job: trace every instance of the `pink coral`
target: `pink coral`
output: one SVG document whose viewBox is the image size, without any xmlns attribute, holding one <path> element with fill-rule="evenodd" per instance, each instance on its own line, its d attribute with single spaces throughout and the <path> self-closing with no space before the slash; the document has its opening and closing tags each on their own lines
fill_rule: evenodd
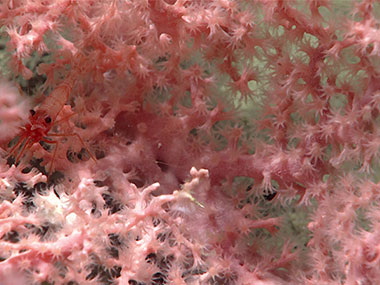
<svg viewBox="0 0 380 285">
<path fill-rule="evenodd" d="M 340 1 L 222 0 L 199 1 L 175 0 L 114 1 L 102 0 L 7 0 L 0 3 L 0 23 L 4 27 L 13 78 L 21 82 L 18 89 L 5 82 L 0 83 L 0 281 L 7 284 L 349 284 L 375 284 L 379 279 L 380 250 L 378 226 L 379 204 L 378 164 L 379 160 L 379 20 L 376 10 L 380 8 L 380 1 Z M 31 90 L 21 83 L 42 77 L 43 83 Z M 60 86 L 70 86 L 70 93 L 60 96 Z M 31 100 L 22 99 L 21 90 L 33 96 Z M 30 118 L 28 102 L 34 102 Z M 293 215 L 306 217 L 299 222 Z"/>
<path fill-rule="evenodd" d="M 6 142 L 7 143 L 17 135 L 18 128 L 22 126 L 23 122 L 27 119 L 28 111 L 28 103 L 27 98 L 23 99 L 19 98 L 19 92 L 17 88 L 8 82 L 3 79 L 0 83 L 0 142 L 3 146 Z"/>
</svg>

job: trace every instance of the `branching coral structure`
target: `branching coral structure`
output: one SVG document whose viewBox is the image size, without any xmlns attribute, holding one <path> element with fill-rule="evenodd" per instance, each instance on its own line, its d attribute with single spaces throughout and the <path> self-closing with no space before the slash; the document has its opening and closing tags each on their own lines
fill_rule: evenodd
<svg viewBox="0 0 380 285">
<path fill-rule="evenodd" d="M 10 66 L 0 82 L 0 285 L 49 284 L 259 284 L 378 284 L 380 279 L 379 185 L 380 109 L 380 1 L 268 0 L 5 0 L 0 2 L 1 49 Z"/>
</svg>

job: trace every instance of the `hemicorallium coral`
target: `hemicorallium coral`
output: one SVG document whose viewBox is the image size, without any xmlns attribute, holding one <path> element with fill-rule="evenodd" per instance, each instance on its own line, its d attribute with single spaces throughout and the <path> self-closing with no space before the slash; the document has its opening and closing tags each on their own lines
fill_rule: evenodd
<svg viewBox="0 0 380 285">
<path fill-rule="evenodd" d="M 379 1 L 183 0 L 5 0 L 0 3 L 1 59 L 8 59 L 9 67 L 0 83 L 0 284 L 266 284 L 377 284 L 380 279 L 379 184 L 380 110 Z"/>
</svg>

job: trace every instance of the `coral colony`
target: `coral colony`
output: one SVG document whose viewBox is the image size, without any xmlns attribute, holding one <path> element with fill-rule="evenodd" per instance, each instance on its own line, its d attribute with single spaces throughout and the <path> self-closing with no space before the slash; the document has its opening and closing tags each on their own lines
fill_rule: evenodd
<svg viewBox="0 0 380 285">
<path fill-rule="evenodd" d="M 268 0 L 1 0 L 0 5 L 0 57 L 3 75 L 0 84 L 0 285 L 165 284 L 351 284 L 380 284 L 380 246 L 380 1 Z"/>
</svg>

